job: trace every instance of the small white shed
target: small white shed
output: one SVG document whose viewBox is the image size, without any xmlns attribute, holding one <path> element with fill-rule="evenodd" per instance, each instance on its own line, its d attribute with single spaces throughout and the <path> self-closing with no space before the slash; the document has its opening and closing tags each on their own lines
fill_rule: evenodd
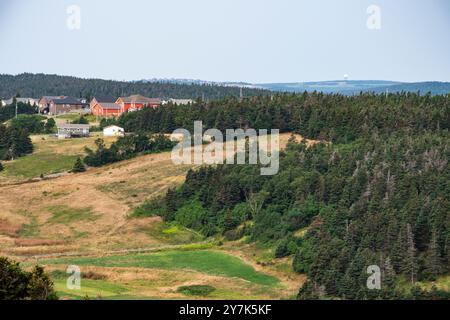
<svg viewBox="0 0 450 320">
<path fill-rule="evenodd" d="M 115 125 L 110 125 L 112 126 L 105 127 L 103 130 L 103 136 L 105 137 L 109 137 L 124 136 L 125 134 L 125 133 L 124 129 L 120 127 Z"/>
</svg>

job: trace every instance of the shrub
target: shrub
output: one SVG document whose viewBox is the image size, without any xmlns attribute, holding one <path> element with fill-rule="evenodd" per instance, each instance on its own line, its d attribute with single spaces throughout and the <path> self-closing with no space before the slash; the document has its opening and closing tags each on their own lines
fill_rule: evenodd
<svg viewBox="0 0 450 320">
<path fill-rule="evenodd" d="M 49 134 L 54 132 L 56 127 L 56 123 L 54 119 L 53 118 L 49 118 L 46 122 L 44 126 L 44 131 Z"/>
<path fill-rule="evenodd" d="M 80 117 L 72 121 L 72 124 L 89 124 L 89 122 L 82 114 Z"/>
<path fill-rule="evenodd" d="M 47 118 L 40 115 L 32 115 L 22 114 L 11 120 L 11 126 L 15 128 L 23 130 L 27 130 L 30 133 L 36 133 L 34 134 L 43 133 L 44 131 L 44 124 L 43 120 Z"/>
<path fill-rule="evenodd" d="M 53 288 L 53 284 L 49 277 L 41 266 L 35 266 L 31 272 L 26 271 L 21 269 L 19 263 L 11 261 L 8 258 L 0 257 L 0 300 L 53 300 L 58 299 Z"/>
<path fill-rule="evenodd" d="M 201 203 L 197 199 L 193 199 L 185 204 L 179 209 L 177 211 L 175 215 L 175 220 L 185 227 L 197 229 L 201 228 L 202 224 L 201 223 L 202 219 L 205 215 L 206 212 Z"/>
<path fill-rule="evenodd" d="M 186 295 L 197 296 L 207 296 L 216 290 L 213 286 L 207 285 L 192 285 L 188 286 L 182 286 L 177 289 L 177 291 Z"/>
<path fill-rule="evenodd" d="M 132 212 L 131 217 L 141 217 L 158 216 L 162 216 L 164 215 L 166 210 L 165 201 L 162 197 L 156 197 L 158 198 L 151 199 L 146 201 Z"/>
<path fill-rule="evenodd" d="M 244 236 L 244 228 L 242 227 L 238 227 L 238 228 L 224 232 L 224 236 L 227 240 L 232 241 L 238 240 Z"/>
</svg>

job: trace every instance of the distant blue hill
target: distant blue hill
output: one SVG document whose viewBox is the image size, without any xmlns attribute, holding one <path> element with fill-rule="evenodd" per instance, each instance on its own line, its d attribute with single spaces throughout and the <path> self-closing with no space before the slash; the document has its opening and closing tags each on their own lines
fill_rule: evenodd
<svg viewBox="0 0 450 320">
<path fill-rule="evenodd" d="M 361 92 L 373 92 L 377 93 L 390 92 L 419 92 L 423 94 L 430 92 L 432 94 L 445 94 L 450 93 L 450 82 L 429 82 L 407 83 L 390 81 L 370 80 L 352 80 L 346 81 L 343 80 L 339 81 L 324 81 L 314 82 L 292 83 L 274 83 L 254 84 L 254 86 L 274 91 L 293 92 L 310 92 L 315 91 L 327 93 L 337 93 L 350 95 L 357 94 Z"/>
<path fill-rule="evenodd" d="M 276 83 L 256 84 L 256 86 L 275 91 L 300 92 L 309 91 L 318 91 L 326 93 L 343 93 L 352 94 L 357 92 L 374 90 L 376 88 L 392 86 L 401 84 L 400 82 L 384 81 L 371 80 L 365 81 L 359 81 L 355 80 L 347 81 L 339 81 L 334 81 L 305 82 L 299 83 Z"/>
<path fill-rule="evenodd" d="M 434 95 L 441 94 L 446 94 L 450 93 L 450 82 L 420 82 L 416 83 L 403 83 L 394 85 L 387 87 L 383 87 L 373 89 L 377 93 L 384 92 L 387 90 L 390 92 L 399 92 L 403 91 L 408 92 L 420 92 L 421 94 L 425 94 L 429 92 Z"/>
<path fill-rule="evenodd" d="M 363 92 L 373 92 L 378 93 L 393 92 L 419 92 L 424 95 L 429 92 L 434 95 L 439 94 L 446 94 L 450 93 L 450 82 L 422 82 L 410 83 L 394 81 L 374 80 L 341 80 L 325 81 L 309 82 L 287 83 L 257 83 L 235 82 L 218 82 L 193 79 L 151 79 L 138 81 L 148 83 L 156 82 L 182 84 L 211 85 L 216 85 L 232 87 L 257 88 L 274 91 L 287 92 L 312 92 L 314 91 L 326 93 L 338 93 L 348 95 L 354 95 Z"/>
</svg>

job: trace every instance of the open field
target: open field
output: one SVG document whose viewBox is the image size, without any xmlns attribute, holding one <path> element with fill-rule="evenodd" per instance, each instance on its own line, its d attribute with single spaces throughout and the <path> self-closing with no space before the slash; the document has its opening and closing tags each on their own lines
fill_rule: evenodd
<svg viewBox="0 0 450 320">
<path fill-rule="evenodd" d="M 77 157 L 85 154 L 84 147 L 95 148 L 95 139 L 103 138 L 101 133 L 92 133 L 92 136 L 88 138 L 72 139 L 57 139 L 56 137 L 48 135 L 37 135 L 31 136 L 32 141 L 35 149 L 33 154 L 22 157 L 12 161 L 3 162 L 5 169 L 0 175 L 0 184 L 4 184 L 10 182 L 16 182 L 39 177 L 41 174 L 46 175 L 63 172 L 71 169 Z M 106 138 L 105 141 L 108 144 L 112 143 L 117 138 Z"/>
<path fill-rule="evenodd" d="M 259 299 L 274 299 L 281 295 L 288 297 L 289 291 L 276 277 L 257 271 L 249 264 L 237 257 L 221 251 L 211 250 L 168 250 L 149 254 L 133 254 L 97 257 L 66 258 L 40 261 L 42 263 L 48 265 L 50 269 L 60 271 L 52 273 L 62 275 L 61 265 L 74 264 L 80 266 L 82 270 L 86 270 L 86 280 L 82 280 L 81 291 L 74 291 L 78 298 L 87 295 L 94 298 L 99 295 L 105 298 L 121 298 L 125 296 L 137 298 L 155 299 L 163 297 L 180 298 L 192 298 L 177 289 L 183 286 L 202 285 L 209 285 L 215 290 L 207 295 L 196 298 L 217 298 L 238 299 L 242 298 Z M 66 277 L 56 277 L 55 280 L 57 288 L 61 294 L 70 296 L 75 293 L 67 289 L 65 282 Z"/>
<path fill-rule="evenodd" d="M 257 284 L 272 286 L 276 285 L 279 281 L 274 277 L 256 272 L 252 267 L 242 262 L 239 258 L 220 252 L 208 250 L 188 251 L 166 251 L 148 254 L 132 254 L 115 256 L 97 257 L 89 257 L 51 260 L 45 260 L 40 263 L 47 264 L 74 264 L 80 266 L 86 265 L 90 266 L 113 267 L 133 267 L 170 270 L 185 269 L 192 270 L 208 274 L 242 279 Z"/>
<path fill-rule="evenodd" d="M 67 174 L 51 179 L 22 184 L 16 182 L 41 175 L 42 168 L 37 161 L 45 151 L 61 159 L 61 170 L 70 169 L 74 163 L 64 158 L 82 154 L 85 146 L 92 147 L 96 137 L 84 139 L 54 140 L 35 136 L 33 140 L 37 149 L 34 154 L 5 164 L 6 172 L 1 174 L 0 203 L 0 255 L 5 255 L 28 264 L 45 263 L 50 270 L 60 270 L 54 278 L 58 291 L 66 297 L 81 298 L 87 295 L 94 298 L 99 295 L 105 298 L 186 298 L 185 293 L 176 291 L 180 286 L 199 285 L 209 285 L 215 288 L 207 298 L 248 299 L 266 298 L 270 299 L 289 298 L 295 295 L 304 278 L 291 272 L 289 264 L 283 260 L 269 264 L 259 262 L 251 245 L 238 244 L 219 246 L 195 232 L 179 226 L 166 224 L 158 217 L 130 218 L 130 213 L 147 199 L 163 194 L 170 187 L 183 183 L 187 171 L 192 165 L 173 165 L 169 153 L 144 155 L 133 159 L 98 168 L 94 168 L 80 174 Z M 101 273 L 100 279 L 87 279 L 80 292 L 67 291 L 64 284 L 66 278 L 61 276 L 67 264 L 79 264 L 84 272 Z M 282 135 L 280 145 L 285 145 L 290 135 Z M 27 171 L 20 166 L 20 161 L 25 161 Z M 48 173 L 55 172 L 52 162 Z"/>
</svg>

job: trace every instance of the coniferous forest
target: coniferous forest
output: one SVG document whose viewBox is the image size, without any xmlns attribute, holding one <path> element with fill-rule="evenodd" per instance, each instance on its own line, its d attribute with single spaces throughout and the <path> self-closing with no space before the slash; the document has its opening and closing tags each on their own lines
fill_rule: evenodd
<svg viewBox="0 0 450 320">
<path fill-rule="evenodd" d="M 325 141 L 310 147 L 292 137 L 287 148 L 280 156 L 280 172 L 273 176 L 259 176 L 259 167 L 250 165 L 233 165 L 205 166 L 188 173 L 185 183 L 180 188 L 170 190 L 158 204 L 164 208 L 158 211 L 166 221 L 176 221 L 207 236 L 221 235 L 230 240 L 242 239 L 276 247 L 275 257 L 293 256 L 293 267 L 296 272 L 305 273 L 309 279 L 298 294 L 299 299 L 322 298 L 367 299 L 420 298 L 449 299 L 449 293 L 433 289 L 426 291 L 414 285 L 419 281 L 433 281 L 450 272 L 450 134 L 450 97 L 412 94 L 398 94 L 382 95 L 364 94 L 353 97 L 315 93 L 298 95 L 284 94 L 246 99 L 241 102 L 235 99 L 184 106 L 170 106 L 129 114 L 117 120 L 129 129 L 167 132 L 176 127 L 191 127 L 194 120 L 204 120 L 204 127 L 231 128 L 277 128 L 285 132 L 296 132 L 307 138 Z M 369 290 L 366 285 L 368 266 L 377 266 L 381 269 L 382 285 L 381 290 Z"/>
<path fill-rule="evenodd" d="M 0 98 L 9 98 L 14 96 L 19 93 L 23 97 L 29 97 L 38 98 L 45 95 L 55 96 L 66 95 L 81 98 L 92 99 L 95 95 L 100 96 L 109 96 L 113 97 L 126 96 L 138 93 L 148 97 L 161 98 L 175 98 L 196 99 L 200 97 L 207 99 L 218 99 L 230 96 L 240 96 L 240 88 L 236 87 L 202 84 L 182 84 L 166 82 L 124 81 L 120 81 L 97 79 L 88 79 L 66 76 L 42 74 L 22 73 L 24 74 L 14 75 L 0 74 Z M 243 88 L 243 94 L 247 96 L 256 95 L 267 94 L 269 91 L 259 89 Z"/>
</svg>

